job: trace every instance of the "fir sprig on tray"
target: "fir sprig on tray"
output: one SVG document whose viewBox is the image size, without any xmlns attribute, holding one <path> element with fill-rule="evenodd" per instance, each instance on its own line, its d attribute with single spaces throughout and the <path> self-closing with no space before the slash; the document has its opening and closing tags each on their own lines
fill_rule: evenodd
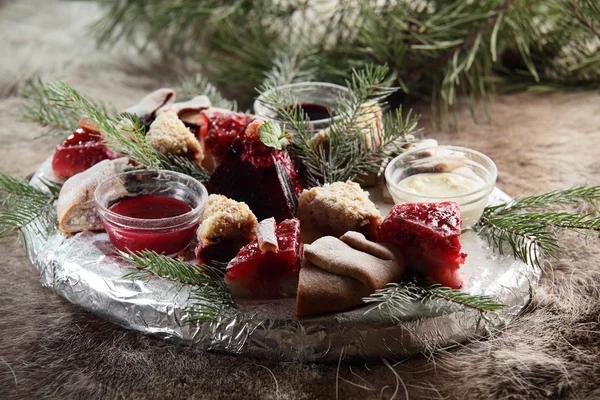
<svg viewBox="0 0 600 400">
<path fill-rule="evenodd" d="M 60 189 L 58 184 L 42 181 L 47 187 L 47 191 L 31 186 L 26 182 L 0 173 L 0 239 L 15 233 L 19 234 L 25 246 L 29 245 L 23 230 L 28 229 L 37 235 L 45 238 L 57 226 L 57 220 L 53 202 Z"/>
<path fill-rule="evenodd" d="M 320 132 L 315 136 L 309 131 L 307 118 L 300 107 L 289 107 L 299 102 L 288 93 L 283 93 L 270 85 L 261 88 L 264 104 L 279 115 L 287 130 L 294 131 L 293 144 L 306 169 L 306 178 L 309 185 L 314 186 L 341 181 L 350 180 L 372 173 L 377 173 L 386 159 L 414 137 L 417 130 L 418 117 L 412 115 L 410 111 L 404 117 L 401 107 L 393 113 L 386 113 L 381 121 L 377 120 L 386 108 L 386 98 L 397 89 L 390 86 L 387 67 L 370 65 L 361 70 L 354 70 L 351 78 L 347 83 L 349 94 L 339 99 L 331 126 L 325 131 Z"/>
<path fill-rule="evenodd" d="M 493 249 L 503 253 L 507 251 L 506 245 L 514 255 L 525 262 L 540 266 L 543 256 L 556 257 L 560 249 L 560 233 L 567 231 L 575 232 L 585 235 L 600 235 L 600 218 L 598 214 L 598 202 L 600 202 L 600 185 L 591 187 L 579 187 L 565 190 L 555 191 L 536 196 L 530 196 L 518 198 L 502 205 L 487 207 L 480 220 L 474 228 L 478 233 L 486 238 Z M 570 212 L 563 209 L 568 206 L 576 207 L 575 211 Z"/>
<path fill-rule="evenodd" d="M 126 156 L 140 166 L 153 169 L 164 169 L 184 173 L 202 181 L 208 180 L 209 175 L 205 169 L 182 157 L 171 155 L 166 156 L 154 149 L 147 140 L 145 127 L 141 124 L 137 118 L 127 114 L 122 115 L 110 116 L 101 108 L 63 81 L 55 80 L 44 86 L 48 98 L 57 109 L 75 113 L 81 117 L 89 118 L 99 129 L 104 134 L 103 138 L 108 147 L 120 154 Z"/>
<path fill-rule="evenodd" d="M 190 304 L 186 310 L 190 316 L 185 322 L 190 323 L 212 322 L 217 321 L 227 313 L 233 312 L 238 308 L 232 296 L 223 280 L 224 275 L 221 269 L 206 265 L 195 265 L 150 251 L 145 250 L 137 254 L 120 252 L 121 258 L 126 262 L 135 266 L 136 270 L 124 276 L 125 279 L 147 279 L 153 277 L 159 277 L 189 285 L 190 295 L 189 294 Z"/>
<path fill-rule="evenodd" d="M 394 320 L 398 321 L 410 312 L 416 302 L 426 303 L 432 312 L 437 313 L 456 310 L 456 308 L 471 309 L 481 312 L 491 312 L 500 310 L 506 307 L 489 296 L 468 294 L 456 289 L 442 286 L 438 284 L 410 281 L 399 283 L 390 283 L 386 288 L 378 290 L 370 296 L 363 299 L 365 304 L 375 304 L 376 308 L 370 308 L 367 312 L 377 309 Z"/>
</svg>

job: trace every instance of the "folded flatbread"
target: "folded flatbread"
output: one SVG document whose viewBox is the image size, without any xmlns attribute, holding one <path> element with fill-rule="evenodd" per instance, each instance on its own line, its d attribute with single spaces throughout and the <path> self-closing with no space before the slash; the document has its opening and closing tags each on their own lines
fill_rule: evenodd
<svg viewBox="0 0 600 400">
<path fill-rule="evenodd" d="M 203 123 L 203 118 L 200 113 L 203 110 L 205 110 L 211 107 L 210 99 L 204 95 L 198 95 L 187 101 L 167 104 L 158 110 L 156 111 L 156 115 L 166 111 L 174 111 L 184 123 L 198 126 Z"/>
<path fill-rule="evenodd" d="M 115 160 L 104 160 L 85 171 L 75 175 L 67 180 L 61 189 L 57 203 L 57 211 L 60 228 L 62 232 L 69 233 L 92 230 L 103 230 L 102 222 L 99 216 L 95 211 L 94 202 L 94 192 L 98 185 L 105 180 L 122 172 L 127 168 L 129 160 L 126 158 L 120 158 Z M 122 187 L 123 195 L 127 194 L 125 187 Z"/>
<path fill-rule="evenodd" d="M 151 93 L 146 96 L 136 104 L 126 109 L 125 113 L 131 114 L 137 116 L 142 124 L 149 124 L 155 116 L 155 113 L 162 107 L 168 106 L 174 102 L 176 95 L 174 90 L 167 88 L 162 88 Z"/>
<path fill-rule="evenodd" d="M 322 237 L 311 244 L 304 244 L 304 258 L 300 274 L 296 307 L 296 313 L 299 317 L 343 310 L 356 306 L 362 303 L 363 298 L 384 287 L 389 283 L 399 281 L 404 273 L 404 264 L 401 254 L 391 246 L 383 245 L 367 240 L 363 234 L 356 232 L 348 232 L 339 239 L 329 236 Z"/>
</svg>

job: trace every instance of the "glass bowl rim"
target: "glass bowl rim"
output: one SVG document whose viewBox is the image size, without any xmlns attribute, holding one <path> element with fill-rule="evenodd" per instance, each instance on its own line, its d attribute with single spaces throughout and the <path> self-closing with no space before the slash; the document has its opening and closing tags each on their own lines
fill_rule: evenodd
<svg viewBox="0 0 600 400">
<path fill-rule="evenodd" d="M 173 171 L 157 169 L 137 169 L 114 175 L 102 181 L 96 188 L 94 192 L 94 202 L 103 221 L 112 225 L 116 225 L 125 229 L 148 230 L 164 230 L 178 228 L 190 224 L 194 218 L 199 217 L 200 212 L 205 206 L 208 200 L 208 192 L 204 184 L 196 179 L 185 174 Z M 185 187 L 188 190 L 192 190 L 188 183 L 199 185 L 200 191 L 199 195 L 200 199 L 199 205 L 187 212 L 173 217 L 149 219 L 150 218 L 135 218 L 126 216 L 113 212 L 102 204 L 99 200 L 100 190 L 105 184 L 114 179 L 130 175 L 155 173 L 159 173 L 178 177 L 188 181 Z M 118 222 L 111 219 L 107 220 L 106 216 L 118 219 Z M 143 224 L 145 226 L 138 226 Z"/>
<path fill-rule="evenodd" d="M 275 90 L 282 89 L 286 89 L 298 87 L 311 87 L 309 86 L 331 88 L 339 90 L 347 94 L 351 92 L 347 87 L 337 84 L 328 82 L 318 81 L 302 81 L 281 85 L 270 89 L 265 92 L 260 94 L 254 101 L 253 106 L 254 111 L 258 117 L 266 117 L 271 119 L 275 119 L 257 111 L 260 108 L 269 110 L 264 105 L 260 99 L 267 93 L 273 92 Z M 315 124 L 323 124 L 340 118 L 340 115 L 332 117 L 315 120 L 311 120 L 310 123 Z"/>
<path fill-rule="evenodd" d="M 494 188 L 496 184 L 498 172 L 496 164 L 490 157 L 483 153 L 466 147 L 449 145 L 440 145 L 436 146 L 432 146 L 410 150 L 399 155 L 390 160 L 385 169 L 384 177 L 389 188 L 412 197 L 419 197 L 425 199 L 431 199 L 435 201 L 452 201 L 452 199 L 466 198 L 481 193 L 481 197 L 488 195 Z M 491 177 L 481 186 L 477 189 L 466 193 L 454 196 L 431 196 L 418 194 L 404 190 L 397 185 L 391 178 L 392 170 L 392 166 L 398 162 L 402 158 L 412 153 L 431 150 L 440 148 L 444 149 L 457 150 L 476 155 L 488 162 L 491 168 L 489 168 L 474 160 L 470 160 L 483 167 L 491 173 Z M 473 199 L 468 199 L 462 203 L 472 203 Z M 457 202 L 459 205 L 462 202 Z"/>
</svg>

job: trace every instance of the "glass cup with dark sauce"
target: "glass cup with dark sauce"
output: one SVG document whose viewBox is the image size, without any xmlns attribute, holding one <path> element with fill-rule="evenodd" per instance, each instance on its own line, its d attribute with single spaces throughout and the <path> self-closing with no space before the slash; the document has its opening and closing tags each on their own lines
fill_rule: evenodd
<svg viewBox="0 0 600 400">
<path fill-rule="evenodd" d="M 308 120 L 308 124 L 310 132 L 315 134 L 330 127 L 332 123 L 338 116 L 338 110 L 342 101 L 349 96 L 349 91 L 346 87 L 326 82 L 299 82 L 280 86 L 265 92 L 255 100 L 253 107 L 255 114 L 260 117 L 268 119 L 272 119 L 279 122 L 285 127 L 286 125 L 281 119 L 280 115 L 277 110 L 270 109 L 265 102 L 265 98 L 269 98 L 276 90 L 278 93 L 278 97 L 286 100 L 290 103 L 288 107 L 300 107 L 303 111 Z"/>
</svg>

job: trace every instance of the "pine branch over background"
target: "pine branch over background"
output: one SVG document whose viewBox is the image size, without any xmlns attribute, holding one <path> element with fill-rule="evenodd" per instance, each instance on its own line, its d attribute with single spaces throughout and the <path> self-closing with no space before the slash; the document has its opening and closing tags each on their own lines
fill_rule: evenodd
<svg viewBox="0 0 600 400">
<path fill-rule="evenodd" d="M 544 256 L 556 257 L 560 250 L 560 234 L 567 231 L 576 232 L 585 237 L 589 235 L 600 236 L 600 218 L 598 214 L 598 202 L 600 202 L 600 186 L 580 187 L 559 191 L 555 191 L 540 195 L 517 198 L 505 204 L 486 208 L 479 222 L 474 228 L 478 233 L 486 237 L 493 249 L 503 253 L 509 250 L 518 258 L 528 263 L 540 266 Z M 574 207 L 576 211 L 565 211 L 564 208 L 569 206 Z"/>
<path fill-rule="evenodd" d="M 238 90 L 239 98 L 251 99 L 252 88 L 260 86 L 266 75 L 271 82 L 294 80 L 293 76 L 285 77 L 286 63 L 298 71 L 309 70 L 313 79 L 342 83 L 350 76 L 352 69 L 359 69 L 371 63 L 387 64 L 407 96 L 431 102 L 434 114 L 440 116 L 444 127 L 448 127 L 448 115 L 460 97 L 466 99 L 475 119 L 482 111 L 487 115 L 486 101 L 494 97 L 500 81 L 503 89 L 548 90 L 573 87 L 596 88 L 600 86 L 600 4 L 595 0 L 495 0 L 466 2 L 462 0 L 427 0 L 419 2 L 360 0 L 355 1 L 277 0 L 248 1 L 244 0 L 184 0 L 174 3 L 168 0 L 102 0 L 109 5 L 108 14 L 95 27 L 100 43 L 111 45 L 122 39 L 137 43 L 141 49 L 157 48 L 167 54 L 179 54 L 199 64 L 210 80 Z M 293 67 L 295 63 L 307 63 L 305 67 Z"/>
<path fill-rule="evenodd" d="M 238 106 L 236 101 L 225 98 L 220 92 L 217 87 L 212 84 L 208 79 L 201 74 L 197 74 L 192 77 L 184 78 L 180 80 L 178 88 L 176 90 L 178 97 L 178 101 L 185 101 L 199 95 L 205 95 L 210 99 L 212 107 L 228 109 L 234 111 L 238 111 Z"/>
</svg>

